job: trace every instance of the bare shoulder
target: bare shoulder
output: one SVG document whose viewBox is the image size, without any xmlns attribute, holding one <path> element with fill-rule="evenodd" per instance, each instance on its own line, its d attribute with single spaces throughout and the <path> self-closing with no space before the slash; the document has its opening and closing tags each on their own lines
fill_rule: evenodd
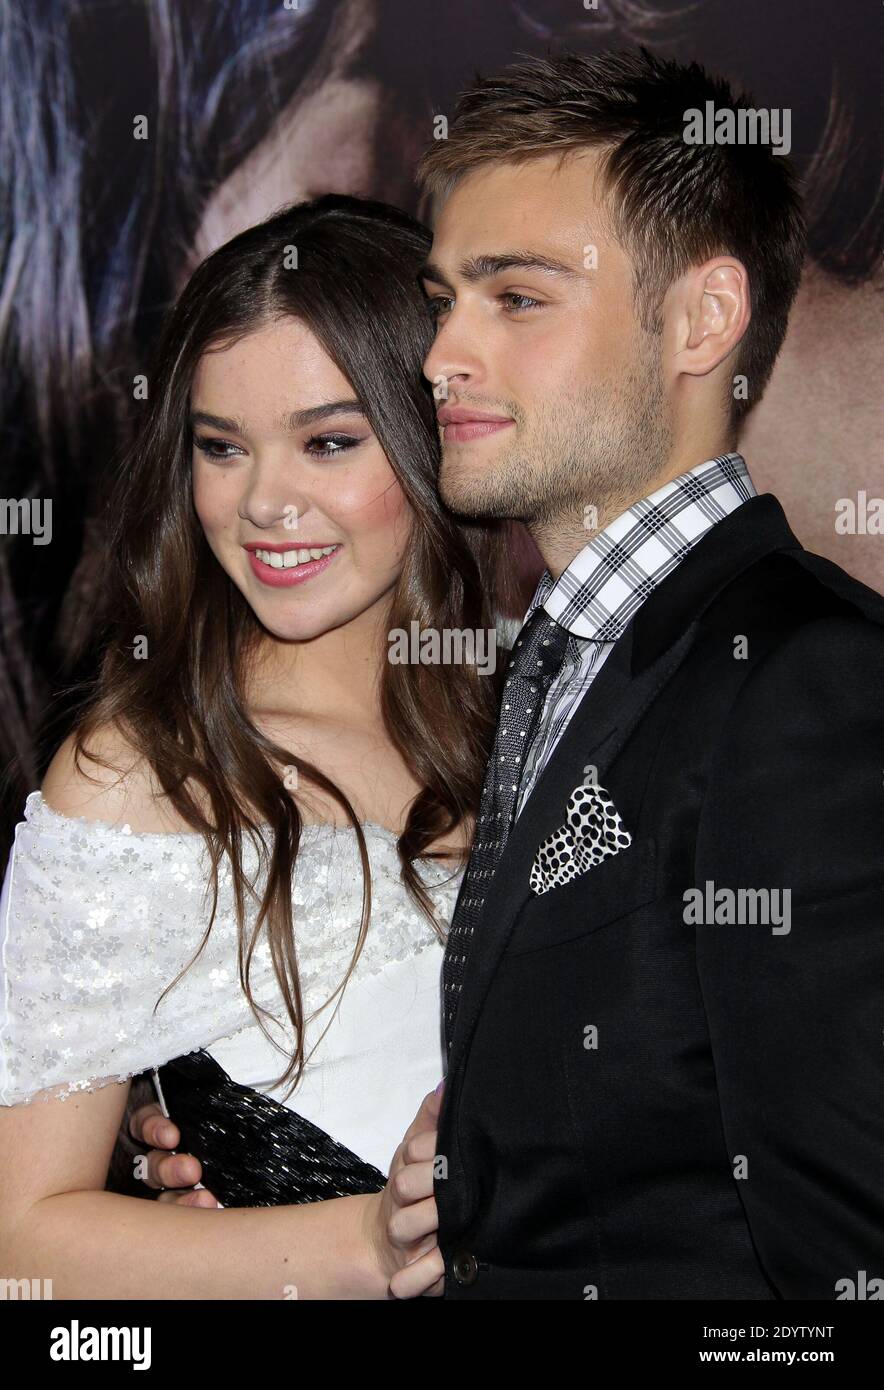
<svg viewBox="0 0 884 1390">
<path fill-rule="evenodd" d="M 167 812 L 161 814 L 156 795 L 158 788 L 151 770 L 124 730 L 116 725 L 103 726 L 88 737 L 77 761 L 75 757 L 75 735 L 71 733 L 59 747 L 48 767 L 41 788 L 42 797 L 50 807 L 64 815 L 105 822 L 112 825 L 128 823 L 135 832 L 174 829 Z"/>
</svg>

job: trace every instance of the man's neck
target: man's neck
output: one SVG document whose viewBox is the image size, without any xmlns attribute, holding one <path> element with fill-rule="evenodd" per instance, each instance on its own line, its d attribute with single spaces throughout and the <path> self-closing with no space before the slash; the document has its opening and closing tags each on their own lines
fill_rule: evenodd
<svg viewBox="0 0 884 1390">
<path fill-rule="evenodd" d="M 664 468 L 639 491 L 627 491 L 608 497 L 597 510 L 592 530 L 586 528 L 583 508 L 576 505 L 565 515 L 535 526 L 525 523 L 552 578 L 557 580 L 583 548 L 636 502 L 650 495 L 666 484 L 704 462 L 731 452 L 737 447 L 733 439 L 713 445 L 693 446 L 687 443 L 671 453 Z"/>
</svg>

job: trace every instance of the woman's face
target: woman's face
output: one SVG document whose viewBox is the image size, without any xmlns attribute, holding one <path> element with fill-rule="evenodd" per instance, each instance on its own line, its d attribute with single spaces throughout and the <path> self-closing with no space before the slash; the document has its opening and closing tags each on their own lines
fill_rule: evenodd
<svg viewBox="0 0 884 1390">
<path fill-rule="evenodd" d="M 359 407 L 350 384 L 304 323 L 284 318 L 221 350 L 202 354 L 191 389 L 193 493 L 195 508 L 213 553 L 271 635 L 284 640 L 306 640 L 358 619 L 386 598 L 398 578 L 413 515 L 394 472 Z M 306 551 L 335 547 L 332 556 L 309 557 Z M 279 561 L 308 561 L 278 569 Z"/>
</svg>

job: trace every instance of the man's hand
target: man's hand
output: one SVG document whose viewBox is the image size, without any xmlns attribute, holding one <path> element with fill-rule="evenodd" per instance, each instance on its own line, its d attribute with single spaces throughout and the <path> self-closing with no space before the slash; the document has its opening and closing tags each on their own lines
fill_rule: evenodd
<svg viewBox="0 0 884 1390">
<path fill-rule="evenodd" d="M 433 1193 L 433 1174 L 438 1119 L 441 1103 L 441 1089 L 425 1097 L 415 1118 L 394 1155 L 387 1184 L 380 1196 L 372 1238 L 383 1266 L 390 1273 L 389 1292 L 395 1298 L 409 1298 L 421 1295 L 440 1296 L 444 1288 L 444 1263 L 437 1244 L 438 1216 Z"/>
<path fill-rule="evenodd" d="M 196 1207 L 219 1208 L 218 1200 L 206 1189 L 195 1189 L 195 1184 L 201 1181 L 202 1169 L 199 1160 L 193 1155 L 169 1152 L 177 1147 L 181 1137 L 177 1126 L 163 1114 L 159 1104 L 153 1103 L 139 1108 L 132 1116 L 129 1127 L 132 1138 L 152 1149 L 147 1156 L 148 1175 L 142 1180 L 152 1189 L 162 1189 L 156 1201 Z"/>
</svg>

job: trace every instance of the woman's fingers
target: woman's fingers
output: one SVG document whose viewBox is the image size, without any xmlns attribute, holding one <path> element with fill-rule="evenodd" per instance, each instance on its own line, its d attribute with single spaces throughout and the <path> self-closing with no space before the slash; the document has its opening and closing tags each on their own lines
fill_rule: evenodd
<svg viewBox="0 0 884 1390">
<path fill-rule="evenodd" d="M 220 1205 L 215 1197 L 206 1189 L 185 1192 L 165 1191 L 160 1193 L 156 1200 L 161 1203 L 204 1208 L 219 1209 Z"/>
<path fill-rule="evenodd" d="M 150 1189 L 191 1188 L 202 1179 L 202 1166 L 194 1155 L 170 1153 L 180 1142 L 180 1130 L 162 1111 L 157 1103 L 141 1106 L 132 1114 L 129 1127 L 131 1136 L 151 1149 L 147 1157 L 147 1173 L 142 1179 Z M 216 1200 L 209 1193 L 210 1200 L 189 1201 L 181 1204 L 217 1206 Z"/>
<path fill-rule="evenodd" d="M 398 1291 L 391 1289 L 394 1296 L 413 1297 L 430 1290 L 437 1285 L 444 1272 L 441 1264 L 436 1269 L 435 1257 L 438 1214 L 433 1192 L 437 1122 L 441 1103 L 441 1092 L 427 1093 L 394 1155 L 387 1184 L 377 1214 L 377 1242 L 385 1267 L 393 1265 Z M 399 1283 L 405 1268 L 413 1271 L 405 1282 Z M 403 1267 L 396 1272 L 395 1265 L 404 1261 Z"/>
<path fill-rule="evenodd" d="M 404 1262 L 406 1264 L 412 1263 L 435 1248 L 437 1244 L 437 1230 L 434 1230 L 422 1240 L 413 1245 L 411 1254 L 409 1259 Z"/>
<path fill-rule="evenodd" d="M 202 1176 L 202 1168 L 198 1159 L 190 1154 L 170 1154 L 154 1150 L 147 1155 L 147 1175 L 142 1178 L 147 1186 L 153 1189 L 162 1188 L 190 1188 L 200 1181 Z"/>
<path fill-rule="evenodd" d="M 434 1195 L 434 1164 L 431 1158 L 422 1161 L 406 1163 L 393 1174 L 390 1180 L 397 1206 L 403 1207 Z"/>
<path fill-rule="evenodd" d="M 440 1251 L 437 1246 L 433 1250 L 395 1272 L 390 1281 L 389 1293 L 396 1298 L 411 1298 L 427 1294 L 435 1297 L 442 1293 L 444 1286 L 444 1262 Z"/>
<path fill-rule="evenodd" d="M 180 1133 L 176 1125 L 164 1115 L 158 1104 L 154 1103 L 139 1108 L 132 1114 L 129 1127 L 131 1136 L 139 1142 L 152 1149 L 174 1150 L 180 1141 Z"/>
<path fill-rule="evenodd" d="M 411 1164 L 421 1161 L 434 1159 L 437 1136 L 437 1130 L 424 1130 L 414 1135 L 403 1144 L 402 1151 L 402 1157 L 407 1164 Z"/>
<path fill-rule="evenodd" d="M 405 1145 L 416 1135 L 423 1131 L 435 1131 L 437 1128 L 442 1099 L 442 1094 L 432 1091 L 425 1096 L 414 1119 L 405 1134 L 403 1144 Z"/>
<path fill-rule="evenodd" d="M 406 1206 L 397 1208 L 391 1217 L 388 1226 L 388 1234 L 391 1245 L 399 1249 L 406 1249 L 430 1234 L 438 1231 L 438 1214 L 434 1198 L 431 1196 Z"/>
</svg>

